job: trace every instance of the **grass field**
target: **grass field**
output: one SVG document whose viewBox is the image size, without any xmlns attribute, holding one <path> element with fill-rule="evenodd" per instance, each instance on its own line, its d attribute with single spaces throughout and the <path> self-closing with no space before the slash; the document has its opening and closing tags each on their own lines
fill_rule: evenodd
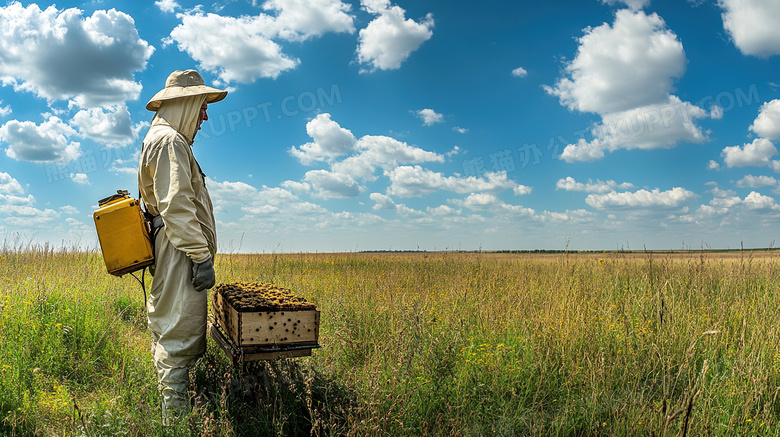
<svg viewBox="0 0 780 437">
<path fill-rule="evenodd" d="M 0 337 L 0 435 L 19 436 L 189 435 L 208 436 L 315 436 L 652 435 L 780 435 L 780 300 L 778 255 L 775 251 L 726 253 L 628 254 L 621 253 L 540 255 L 473 253 L 217 255 L 216 266 L 219 283 L 238 280 L 276 283 L 316 303 L 322 314 L 320 345 L 312 357 L 256 363 L 234 369 L 213 342 L 190 376 L 195 408 L 188 421 L 173 429 L 161 428 L 158 399 L 140 287 L 131 277 L 115 278 L 106 274 L 100 254 L 27 246 L 0 251 Z"/>
</svg>

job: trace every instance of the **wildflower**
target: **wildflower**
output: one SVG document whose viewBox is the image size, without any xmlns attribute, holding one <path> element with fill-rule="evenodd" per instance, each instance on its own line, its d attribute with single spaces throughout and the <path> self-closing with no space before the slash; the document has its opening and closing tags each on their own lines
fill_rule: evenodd
<svg viewBox="0 0 780 437">
<path fill-rule="evenodd" d="M 605 259 L 599 259 L 599 264 L 601 265 L 605 265 L 606 263 Z"/>
</svg>

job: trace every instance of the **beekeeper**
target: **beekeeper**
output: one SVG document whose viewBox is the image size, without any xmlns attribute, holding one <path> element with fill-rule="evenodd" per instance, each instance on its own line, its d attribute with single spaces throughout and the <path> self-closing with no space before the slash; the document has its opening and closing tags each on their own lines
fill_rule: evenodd
<svg viewBox="0 0 780 437">
<path fill-rule="evenodd" d="M 191 148 L 194 138 L 203 121 L 208 120 L 207 105 L 226 98 L 226 91 L 206 86 L 196 70 L 176 71 L 169 75 L 164 89 L 153 96 L 146 106 L 148 110 L 156 112 L 142 146 L 138 172 L 139 191 L 148 211 L 154 216 L 155 238 L 155 264 L 152 271 L 154 277 L 147 305 L 148 325 L 153 338 L 152 353 L 158 376 L 158 387 L 162 395 L 163 421 L 168 424 L 189 411 L 188 369 L 206 348 L 207 290 L 216 284 L 213 260 L 216 247 L 215 223 L 212 203 L 205 184 L 205 178 Z"/>
</svg>

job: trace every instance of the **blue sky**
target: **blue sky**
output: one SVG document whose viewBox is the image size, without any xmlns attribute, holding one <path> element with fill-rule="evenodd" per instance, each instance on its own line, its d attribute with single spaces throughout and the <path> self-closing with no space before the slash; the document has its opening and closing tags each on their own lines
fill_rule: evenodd
<svg viewBox="0 0 780 437">
<path fill-rule="evenodd" d="M 216 209 L 220 252 L 284 252 L 384 250 L 565 249 L 615 250 L 774 247 L 780 216 L 780 160 L 777 149 L 780 138 L 780 3 L 757 0 L 587 0 L 474 2 L 359 0 L 240 0 L 211 2 L 165 1 L 11 2 L 0 8 L 0 231 L 7 247 L 47 242 L 57 246 L 96 247 L 92 215 L 98 200 L 121 188 L 137 193 L 135 172 L 140 145 L 153 115 L 143 107 L 174 69 L 197 68 L 208 83 L 231 91 L 226 99 L 212 106 L 192 149 L 206 174 Z"/>
</svg>

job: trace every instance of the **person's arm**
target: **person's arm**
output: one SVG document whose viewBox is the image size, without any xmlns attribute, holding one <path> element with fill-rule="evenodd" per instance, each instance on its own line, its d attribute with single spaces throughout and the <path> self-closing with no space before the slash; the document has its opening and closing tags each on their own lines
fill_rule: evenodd
<svg viewBox="0 0 780 437">
<path fill-rule="evenodd" d="M 207 243 L 196 215 L 195 194 L 192 184 L 192 171 L 189 146 L 181 139 L 177 137 L 160 150 L 156 162 L 156 169 L 154 177 L 154 189 L 158 204 L 158 208 L 165 224 L 164 229 L 168 238 L 174 247 L 184 252 L 194 263 L 202 263 L 211 257 Z"/>
</svg>

